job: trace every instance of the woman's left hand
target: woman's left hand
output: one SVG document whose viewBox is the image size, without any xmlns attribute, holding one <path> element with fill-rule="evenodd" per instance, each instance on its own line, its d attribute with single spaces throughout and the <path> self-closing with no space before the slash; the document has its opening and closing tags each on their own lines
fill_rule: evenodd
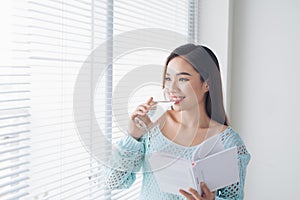
<svg viewBox="0 0 300 200">
<path fill-rule="evenodd" d="M 181 189 L 178 191 L 189 200 L 214 200 L 215 198 L 215 192 L 211 192 L 207 186 L 204 182 L 201 182 L 200 186 L 203 193 L 201 194 L 198 193 L 195 189 L 189 188 L 189 191 L 187 192 Z"/>
</svg>

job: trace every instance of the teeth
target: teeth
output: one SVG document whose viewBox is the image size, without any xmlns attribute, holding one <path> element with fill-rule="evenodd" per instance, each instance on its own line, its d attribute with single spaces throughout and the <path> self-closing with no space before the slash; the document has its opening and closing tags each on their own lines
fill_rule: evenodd
<svg viewBox="0 0 300 200">
<path fill-rule="evenodd" d="M 186 97 L 174 97 L 176 98 L 171 98 L 171 101 L 180 101 L 184 99 Z"/>
</svg>

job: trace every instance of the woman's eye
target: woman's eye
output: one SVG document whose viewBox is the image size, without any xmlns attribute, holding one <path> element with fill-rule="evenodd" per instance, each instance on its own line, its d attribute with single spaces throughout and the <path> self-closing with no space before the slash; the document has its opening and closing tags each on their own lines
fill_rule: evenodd
<svg viewBox="0 0 300 200">
<path fill-rule="evenodd" d="M 190 80 L 189 79 L 185 78 L 179 78 L 179 81 L 185 82 Z"/>
<path fill-rule="evenodd" d="M 170 81 L 171 79 L 169 77 L 165 77 L 165 81 Z"/>
</svg>

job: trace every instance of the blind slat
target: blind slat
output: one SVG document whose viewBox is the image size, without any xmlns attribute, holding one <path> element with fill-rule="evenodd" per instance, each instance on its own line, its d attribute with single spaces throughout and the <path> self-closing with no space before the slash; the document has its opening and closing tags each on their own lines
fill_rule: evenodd
<svg viewBox="0 0 300 200">
<path fill-rule="evenodd" d="M 12 160 L 21 159 L 25 157 L 27 157 L 31 154 L 27 153 L 24 153 L 26 154 L 22 154 L 15 156 L 9 156 L 11 157 L 2 158 L 0 159 L 0 163 L 3 162 Z"/>
<path fill-rule="evenodd" d="M 0 191 L 0 196 L 4 197 L 5 196 L 8 194 L 10 194 L 17 193 L 23 189 L 27 188 L 30 186 L 28 185 L 23 185 L 15 187 L 12 189 L 8 190 L 1 192 Z"/>
</svg>

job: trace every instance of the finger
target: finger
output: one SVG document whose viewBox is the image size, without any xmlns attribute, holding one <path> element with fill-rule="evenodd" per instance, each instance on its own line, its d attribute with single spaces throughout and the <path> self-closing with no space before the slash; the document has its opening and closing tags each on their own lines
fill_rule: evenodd
<svg viewBox="0 0 300 200">
<path fill-rule="evenodd" d="M 189 188 L 189 191 L 196 200 L 200 200 L 201 199 L 201 195 L 194 189 L 193 188 Z"/>
<path fill-rule="evenodd" d="M 148 112 L 148 107 L 150 106 L 146 105 L 139 105 L 136 110 L 138 111 L 142 111 L 146 113 Z"/>
<path fill-rule="evenodd" d="M 216 194 L 215 190 L 213 193 L 212 191 L 212 195 L 215 197 Z"/>
<path fill-rule="evenodd" d="M 150 97 L 147 102 L 146 104 L 149 105 L 151 105 L 152 100 L 153 102 L 153 97 Z"/>
<path fill-rule="evenodd" d="M 135 111 L 131 116 L 131 120 L 133 120 L 138 116 L 144 116 L 147 114 L 141 111 Z"/>
<path fill-rule="evenodd" d="M 189 200 L 195 200 L 193 196 L 189 193 L 181 189 L 178 191 L 185 197 Z"/>
<path fill-rule="evenodd" d="M 136 126 L 142 129 L 146 128 L 144 123 L 138 118 L 135 118 L 135 122 Z"/>
<path fill-rule="evenodd" d="M 157 109 L 158 102 L 152 101 L 149 107 L 150 110 L 154 110 Z"/>
<path fill-rule="evenodd" d="M 206 182 L 201 182 L 200 185 L 203 192 L 206 196 L 209 196 L 211 192 L 210 191 L 206 184 L 204 183 Z"/>
<path fill-rule="evenodd" d="M 147 113 L 143 111 L 139 110 L 135 112 L 137 113 L 136 114 L 141 116 L 145 116 Z"/>
</svg>

